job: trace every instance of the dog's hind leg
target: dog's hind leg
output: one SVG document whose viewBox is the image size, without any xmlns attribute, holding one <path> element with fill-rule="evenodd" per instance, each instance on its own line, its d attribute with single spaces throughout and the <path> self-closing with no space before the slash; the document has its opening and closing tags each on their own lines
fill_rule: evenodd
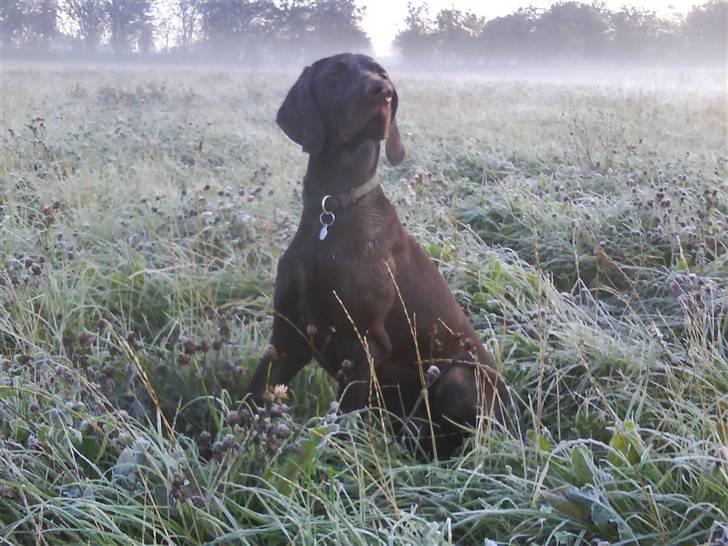
<svg viewBox="0 0 728 546">
<path fill-rule="evenodd" d="M 431 388 L 434 412 L 437 417 L 435 430 L 437 454 L 438 458 L 448 458 L 462 444 L 468 429 L 476 426 L 478 417 L 487 417 L 504 424 L 506 411 L 510 403 L 510 396 L 503 380 L 495 371 L 488 367 L 478 363 L 464 362 L 460 364 L 454 362 L 445 368 Z"/>
</svg>

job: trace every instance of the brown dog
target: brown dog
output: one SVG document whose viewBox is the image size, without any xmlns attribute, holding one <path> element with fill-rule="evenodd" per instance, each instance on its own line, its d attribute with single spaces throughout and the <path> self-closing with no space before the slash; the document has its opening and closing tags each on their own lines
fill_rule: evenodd
<svg viewBox="0 0 728 546">
<path fill-rule="evenodd" d="M 509 395 L 472 327 L 433 262 L 402 226 L 394 208 L 375 179 L 381 140 L 386 139 L 386 156 L 391 163 L 399 164 L 405 156 L 395 118 L 398 104 L 398 95 L 384 68 L 365 55 L 341 54 L 319 60 L 303 71 L 278 111 L 277 122 L 284 132 L 310 155 L 304 182 L 303 212 L 298 230 L 278 265 L 274 301 L 275 312 L 271 345 L 261 360 L 248 389 L 257 402 L 269 386 L 286 383 L 313 358 L 340 382 L 340 410 L 346 412 L 370 405 L 382 405 L 400 417 L 421 419 L 422 447 L 440 457 L 449 456 L 462 440 L 462 424 L 474 425 L 479 415 L 490 415 L 502 422 Z"/>
</svg>

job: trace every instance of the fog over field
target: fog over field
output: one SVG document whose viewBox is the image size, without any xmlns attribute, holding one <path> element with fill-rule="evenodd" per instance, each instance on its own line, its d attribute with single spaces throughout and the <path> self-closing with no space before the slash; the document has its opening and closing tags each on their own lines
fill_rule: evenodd
<svg viewBox="0 0 728 546">
<path fill-rule="evenodd" d="M 307 61 L 344 49 L 368 50 L 354 2 L 253 2 L 169 1 L 165 13 L 191 9 L 186 46 L 179 16 L 166 47 L 156 2 L 17 1 L 0 4 L 0 430 L 0 544 L 375 544 L 728 545 L 728 111 L 722 2 L 708 2 L 674 19 L 571 2 L 488 21 L 462 10 L 411 11 L 395 55 L 379 58 L 398 88 L 398 127 L 408 155 L 397 167 L 380 158 L 379 180 L 403 223 L 435 263 L 513 392 L 516 434 L 482 421 L 454 458 L 433 462 L 392 436 L 389 422 L 376 412 L 336 413 L 337 383 L 315 364 L 302 369 L 286 391 L 272 391 L 256 414 L 248 406 L 243 392 L 269 341 L 277 263 L 297 229 L 306 156 L 275 124 L 276 111 Z M 326 46 L 312 14 L 322 13 L 341 23 Z M 98 7 L 98 27 L 73 25 L 90 15 Z M 126 32 L 110 24 L 126 8 Z M 501 41 L 522 31 L 528 40 Z M 620 48 L 619 29 L 632 45 Z M 592 32 L 578 32 L 590 20 Z"/>
</svg>

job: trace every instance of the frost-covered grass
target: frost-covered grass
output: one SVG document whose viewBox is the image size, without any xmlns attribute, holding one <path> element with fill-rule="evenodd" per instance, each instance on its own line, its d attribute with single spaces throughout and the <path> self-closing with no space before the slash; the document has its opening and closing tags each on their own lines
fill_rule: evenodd
<svg viewBox="0 0 728 546">
<path fill-rule="evenodd" d="M 297 227 L 304 156 L 274 125 L 275 110 L 295 75 L 176 69 L 26 68 L 6 66 L 2 75 L 0 179 L 0 544 L 199 544 L 203 543 L 462 544 L 706 544 L 728 536 L 728 115 L 726 93 L 480 80 L 401 79 L 399 122 L 409 157 L 399 168 L 381 167 L 385 188 L 407 226 L 439 265 L 518 397 L 523 441 L 483 429 L 450 461 L 428 463 L 401 449 L 367 413 L 336 420 L 328 409 L 336 388 L 323 372 L 310 365 L 255 418 L 241 405 L 242 391 L 269 337 L 275 263 Z"/>
</svg>

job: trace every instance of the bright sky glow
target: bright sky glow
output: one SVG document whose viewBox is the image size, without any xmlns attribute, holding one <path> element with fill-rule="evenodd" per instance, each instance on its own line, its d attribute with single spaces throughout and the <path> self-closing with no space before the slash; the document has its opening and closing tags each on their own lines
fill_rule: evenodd
<svg viewBox="0 0 728 546">
<path fill-rule="evenodd" d="M 408 0 L 358 0 L 359 5 L 366 7 L 366 13 L 363 23 L 364 28 L 371 38 L 377 56 L 384 56 L 391 53 L 391 43 L 397 33 L 403 26 L 403 22 L 407 12 Z M 440 9 L 453 7 L 457 9 L 468 10 L 490 18 L 506 15 L 515 11 L 521 7 L 533 6 L 544 8 L 554 4 L 553 0 L 498 0 L 494 1 L 484 0 L 429 0 L 430 14 L 434 16 Z M 656 11 L 659 15 L 668 16 L 675 14 L 683 14 L 689 11 L 693 5 L 703 3 L 695 0 L 606 0 L 605 3 L 609 9 L 617 9 L 626 4 Z"/>
</svg>

